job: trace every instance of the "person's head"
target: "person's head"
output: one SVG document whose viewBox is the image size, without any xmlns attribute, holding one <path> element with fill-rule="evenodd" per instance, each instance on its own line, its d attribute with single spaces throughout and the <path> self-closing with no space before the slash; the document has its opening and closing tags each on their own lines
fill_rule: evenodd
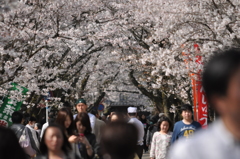
<svg viewBox="0 0 240 159">
<path fill-rule="evenodd" d="M 82 133 L 87 134 L 91 133 L 92 130 L 89 117 L 87 113 L 83 112 L 80 113 L 79 112 L 75 119 L 75 122 L 74 122 L 76 125 L 76 127 L 78 131 L 78 133 Z"/>
<path fill-rule="evenodd" d="M 97 110 L 96 109 L 92 109 L 94 110 L 91 110 L 91 114 L 92 114 L 97 118 L 99 119 L 99 114 Z"/>
<path fill-rule="evenodd" d="M 112 112 L 111 119 L 110 117 L 111 122 L 116 121 L 124 121 L 125 120 L 124 117 L 123 113 L 119 112 L 114 112 L 113 114 Z"/>
<path fill-rule="evenodd" d="M 141 116 L 141 119 L 144 119 L 142 120 L 146 119 L 145 115 L 143 113 Z"/>
<path fill-rule="evenodd" d="M 188 120 L 192 120 L 193 110 L 192 111 L 192 106 L 188 104 L 183 104 L 181 107 L 181 114 L 183 118 L 183 119 Z"/>
<path fill-rule="evenodd" d="M 27 157 L 25 153 L 21 147 L 17 138 L 15 134 L 11 129 L 3 127 L 0 127 L 0 158 L 3 159 L 27 159 Z"/>
<path fill-rule="evenodd" d="M 85 100 L 84 99 L 80 99 L 76 101 L 76 108 L 78 112 L 78 113 L 83 112 L 87 112 L 87 105 Z"/>
<path fill-rule="evenodd" d="M 151 116 L 149 120 L 150 123 L 148 124 L 152 125 L 157 123 L 159 119 L 159 115 L 157 114 L 152 116 Z"/>
<path fill-rule="evenodd" d="M 128 107 L 127 112 L 128 110 L 128 115 L 131 117 L 137 117 L 137 108 L 135 107 Z"/>
<path fill-rule="evenodd" d="M 35 123 L 34 128 L 36 130 L 42 129 L 41 128 L 41 124 L 39 123 Z"/>
<path fill-rule="evenodd" d="M 52 122 L 53 124 L 55 120 L 55 116 L 53 112 L 50 112 L 48 115 L 48 121 L 51 125 Z"/>
<path fill-rule="evenodd" d="M 103 129 L 101 141 L 101 146 L 103 155 L 110 155 L 112 159 L 133 159 L 136 151 L 137 142 L 138 138 L 138 132 L 135 126 L 132 124 L 120 121 L 116 121 L 118 122 L 112 122 L 107 125 L 106 125 L 105 129 Z"/>
<path fill-rule="evenodd" d="M 17 111 L 16 111 L 12 113 L 12 117 L 11 117 L 13 124 L 18 124 L 22 123 L 23 119 L 23 114 L 21 112 Z"/>
<path fill-rule="evenodd" d="M 168 117 L 162 116 L 164 117 L 161 117 L 157 123 L 158 132 L 159 131 L 161 131 L 166 133 L 169 132 L 172 126 L 172 123 Z"/>
<path fill-rule="evenodd" d="M 138 115 L 135 117 L 139 120 L 141 120 L 140 116 Z"/>
<path fill-rule="evenodd" d="M 74 126 L 73 119 L 73 115 L 70 109 L 66 108 L 61 108 L 58 112 L 55 122 L 60 125 L 66 130 L 67 130 L 68 135 L 72 135 L 73 133 Z"/>
<path fill-rule="evenodd" d="M 240 62 L 240 49 L 234 48 L 227 50 L 214 54 L 210 59 L 206 65 L 203 72 L 202 77 L 202 82 L 209 104 L 214 107 L 216 111 L 222 118 L 230 120 L 232 122 L 238 123 L 238 125 L 234 125 L 239 127 L 240 119 Z"/>
<path fill-rule="evenodd" d="M 22 124 L 25 125 L 27 125 L 29 121 L 30 115 L 29 113 L 25 112 L 23 115 L 23 120 Z"/>
<path fill-rule="evenodd" d="M 36 121 L 37 121 L 35 117 L 31 116 L 32 117 L 29 117 L 28 121 L 28 125 L 29 125 L 33 128 L 34 128 Z"/>
<path fill-rule="evenodd" d="M 71 149 L 70 142 L 69 144 L 68 139 L 65 134 L 63 129 L 60 125 L 56 124 L 52 123 L 54 124 L 49 125 L 46 129 L 43 135 L 43 137 L 40 144 L 40 150 L 42 154 L 46 154 L 50 151 L 53 152 L 61 150 L 66 153 Z"/>
</svg>

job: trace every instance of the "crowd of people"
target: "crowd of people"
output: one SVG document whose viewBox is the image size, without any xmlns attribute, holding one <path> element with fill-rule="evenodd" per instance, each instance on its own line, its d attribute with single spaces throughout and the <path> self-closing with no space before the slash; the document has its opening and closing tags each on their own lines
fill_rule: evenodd
<svg viewBox="0 0 240 159">
<path fill-rule="evenodd" d="M 113 112 L 106 118 L 100 119 L 97 111 L 87 112 L 87 102 L 83 99 L 78 99 L 75 106 L 77 114 L 72 115 L 72 110 L 65 106 L 59 110 L 54 120 L 52 115 L 49 116 L 49 121 L 43 125 L 42 130 L 40 124 L 36 122 L 36 118 L 30 116 L 26 122 L 21 112 L 17 111 L 12 114 L 12 120 L 13 124 L 8 128 L 0 127 L 0 159 L 27 159 L 31 158 L 42 159 L 142 159 L 143 153 L 150 151 L 149 159 L 188 159 L 192 158 L 201 159 L 224 159 L 228 158 L 235 159 L 240 159 L 240 73 L 240 49 L 231 49 L 214 55 L 206 65 L 203 74 L 203 86 L 209 102 L 212 107 L 214 107 L 218 117 L 207 129 L 201 129 L 201 125 L 196 121 L 193 120 L 193 110 L 191 105 L 185 103 L 180 107 L 182 119 L 174 124 L 171 121 L 165 114 L 161 113 L 148 119 L 144 114 L 139 115 L 136 107 L 128 107 L 127 114 L 119 112 Z"/>
</svg>

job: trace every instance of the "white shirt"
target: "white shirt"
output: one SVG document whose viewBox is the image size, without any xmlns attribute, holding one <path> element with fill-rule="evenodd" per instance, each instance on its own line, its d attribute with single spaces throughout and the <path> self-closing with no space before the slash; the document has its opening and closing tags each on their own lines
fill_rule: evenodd
<svg viewBox="0 0 240 159">
<path fill-rule="evenodd" d="M 41 140 L 42 138 L 46 128 L 49 126 L 49 122 L 45 122 L 47 123 L 43 124 L 41 131 L 40 138 Z"/>
<path fill-rule="evenodd" d="M 138 135 L 138 144 L 136 145 L 143 145 L 144 130 L 144 128 L 142 122 L 137 119 L 138 118 L 133 117 L 127 122 L 130 123 L 136 126 L 137 129 L 139 134 Z"/>
<path fill-rule="evenodd" d="M 206 129 L 200 130 L 201 131 L 195 133 L 191 140 L 188 141 L 190 142 L 184 142 L 180 139 L 175 143 L 173 145 L 170 149 L 168 156 L 168 159 L 240 159 L 240 141 L 236 141 L 233 136 L 227 129 L 222 121 L 222 120 L 219 119 L 216 121 Z"/>
<path fill-rule="evenodd" d="M 29 128 L 32 134 L 33 139 L 37 147 L 38 149 L 40 145 L 40 144 L 37 137 L 37 133 L 36 130 L 35 130 L 28 124 L 27 123 L 26 127 Z"/>
<path fill-rule="evenodd" d="M 152 138 L 151 148 L 150 153 L 150 158 L 161 159 L 166 159 L 167 153 L 171 142 L 172 132 L 168 132 L 167 134 L 163 134 L 159 132 L 155 132 Z"/>
</svg>

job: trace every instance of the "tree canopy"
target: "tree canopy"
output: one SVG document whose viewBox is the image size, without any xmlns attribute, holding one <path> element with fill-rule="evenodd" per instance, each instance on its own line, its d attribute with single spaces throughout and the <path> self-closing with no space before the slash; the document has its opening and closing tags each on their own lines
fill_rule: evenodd
<svg viewBox="0 0 240 159">
<path fill-rule="evenodd" d="M 205 62 L 214 51 L 232 46 L 239 47 L 240 43 L 239 34 L 239 8 L 240 2 L 236 0 L 156 0 L 110 0 L 53 0 L 33 1 L 25 0 L 10 4 L 2 2 L 1 6 L 0 31 L 0 71 L 2 76 L 0 77 L 1 95 L 4 95 L 9 88 L 9 82 L 15 82 L 38 95 L 47 95 L 49 91 L 62 90 L 64 96 L 72 100 L 93 93 L 100 95 L 110 89 L 115 89 L 116 80 L 120 82 L 118 90 L 128 90 L 130 85 L 134 85 L 136 90 L 153 100 L 160 99 L 160 108 L 164 104 L 163 99 L 173 98 L 185 102 L 191 102 L 191 85 L 189 73 L 198 73 L 204 65 L 196 63 L 196 55 L 201 56 Z M 194 47 L 195 43 L 200 47 L 197 51 Z M 188 61 L 187 66 L 184 60 Z"/>
</svg>

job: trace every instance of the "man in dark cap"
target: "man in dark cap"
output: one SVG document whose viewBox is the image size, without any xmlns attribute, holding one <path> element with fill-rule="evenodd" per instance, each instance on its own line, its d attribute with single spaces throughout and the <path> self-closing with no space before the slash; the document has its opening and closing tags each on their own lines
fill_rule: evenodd
<svg viewBox="0 0 240 159">
<path fill-rule="evenodd" d="M 182 113 L 181 114 L 183 118 L 184 119 L 175 123 L 172 138 L 171 143 L 173 143 L 180 138 L 184 137 L 187 140 L 192 136 L 197 129 L 201 128 L 201 126 L 199 122 L 193 120 L 192 117 L 193 113 L 192 106 L 188 104 L 183 104 L 181 108 Z"/>
<path fill-rule="evenodd" d="M 78 113 L 83 112 L 87 113 L 87 108 L 88 108 L 87 104 L 85 100 L 81 98 L 82 99 L 78 99 L 76 102 L 76 108 Z M 95 126 L 96 118 L 93 114 L 89 113 L 88 114 L 89 117 L 92 130 L 93 133 L 95 130 Z M 77 115 L 76 113 L 73 117 L 75 119 Z"/>
</svg>

